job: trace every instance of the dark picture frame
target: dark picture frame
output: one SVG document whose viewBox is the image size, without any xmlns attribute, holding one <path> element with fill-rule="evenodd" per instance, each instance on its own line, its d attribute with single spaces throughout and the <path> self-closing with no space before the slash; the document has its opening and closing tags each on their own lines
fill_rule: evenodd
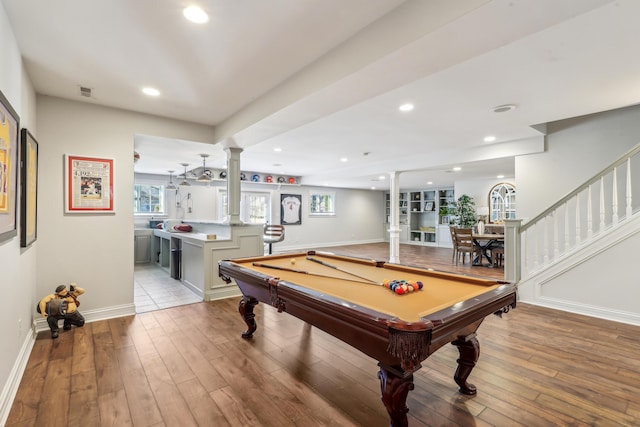
<svg viewBox="0 0 640 427">
<path fill-rule="evenodd" d="M 16 220 L 17 202 L 18 152 L 19 124 L 19 117 L 8 101 L 8 100 L 0 90 L 0 242 L 7 240 L 17 235 L 17 222 Z"/>
<path fill-rule="evenodd" d="M 280 213 L 281 211 L 280 220 L 282 225 L 301 225 L 302 223 L 301 219 L 302 196 L 298 194 L 281 194 Z"/>
<path fill-rule="evenodd" d="M 20 244 L 21 247 L 27 247 L 37 240 L 37 198 L 38 176 L 38 144 L 36 140 L 26 128 L 21 129 L 21 149 L 20 154 L 21 162 L 21 195 Z"/>
</svg>

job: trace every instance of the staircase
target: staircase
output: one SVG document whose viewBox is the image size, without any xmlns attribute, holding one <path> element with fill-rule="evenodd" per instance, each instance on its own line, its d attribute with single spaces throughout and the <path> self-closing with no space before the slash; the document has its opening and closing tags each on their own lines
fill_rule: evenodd
<svg viewBox="0 0 640 427">
<path fill-rule="evenodd" d="M 579 187 L 562 198 L 533 219 L 524 223 L 520 220 L 507 220 L 505 226 L 505 279 L 518 283 L 519 297 L 521 301 L 591 316 L 640 325 L 640 269 L 640 233 L 640 200 L 633 201 L 633 188 L 640 189 L 640 144 Z"/>
</svg>

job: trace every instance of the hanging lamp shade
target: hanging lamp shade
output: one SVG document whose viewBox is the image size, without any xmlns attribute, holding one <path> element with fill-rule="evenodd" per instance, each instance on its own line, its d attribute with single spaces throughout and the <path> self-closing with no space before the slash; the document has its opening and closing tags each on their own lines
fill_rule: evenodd
<svg viewBox="0 0 640 427">
<path fill-rule="evenodd" d="M 184 173 L 182 182 L 179 183 L 180 186 L 188 186 L 192 185 L 187 181 L 187 166 L 189 166 L 189 164 L 185 163 L 181 163 L 181 164 L 184 168 Z"/>
<path fill-rule="evenodd" d="M 197 179 L 198 182 L 211 182 L 212 178 L 212 176 L 211 171 L 207 170 L 206 167 L 206 158 L 210 156 L 207 154 L 200 154 L 203 159 L 203 169 L 202 173 Z"/>
<path fill-rule="evenodd" d="M 177 186 L 173 183 L 172 178 L 173 170 L 168 170 L 170 176 L 170 180 L 165 189 L 173 190 L 177 189 Z"/>
</svg>

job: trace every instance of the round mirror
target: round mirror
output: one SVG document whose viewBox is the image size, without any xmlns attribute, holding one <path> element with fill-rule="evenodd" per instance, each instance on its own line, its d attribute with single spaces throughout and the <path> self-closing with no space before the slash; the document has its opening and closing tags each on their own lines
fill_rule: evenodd
<svg viewBox="0 0 640 427">
<path fill-rule="evenodd" d="M 507 183 L 501 183 L 496 185 L 490 190 L 489 197 L 489 223 L 502 223 L 506 219 L 516 219 L 516 194 L 514 185 Z"/>
</svg>

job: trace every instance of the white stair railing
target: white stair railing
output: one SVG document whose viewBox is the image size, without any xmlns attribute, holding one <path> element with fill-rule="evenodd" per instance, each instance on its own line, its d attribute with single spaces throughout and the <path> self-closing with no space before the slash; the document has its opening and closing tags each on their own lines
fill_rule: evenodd
<svg viewBox="0 0 640 427">
<path fill-rule="evenodd" d="M 505 280 L 517 282 L 530 276 L 574 252 L 609 230 L 618 226 L 640 212 L 640 200 L 634 205 L 632 184 L 640 185 L 640 144 L 531 220 L 524 224 L 519 220 L 507 220 L 505 224 Z M 625 203 L 624 214 L 619 213 L 618 201 L 624 196 Z M 618 184 L 624 182 L 623 187 Z"/>
</svg>

